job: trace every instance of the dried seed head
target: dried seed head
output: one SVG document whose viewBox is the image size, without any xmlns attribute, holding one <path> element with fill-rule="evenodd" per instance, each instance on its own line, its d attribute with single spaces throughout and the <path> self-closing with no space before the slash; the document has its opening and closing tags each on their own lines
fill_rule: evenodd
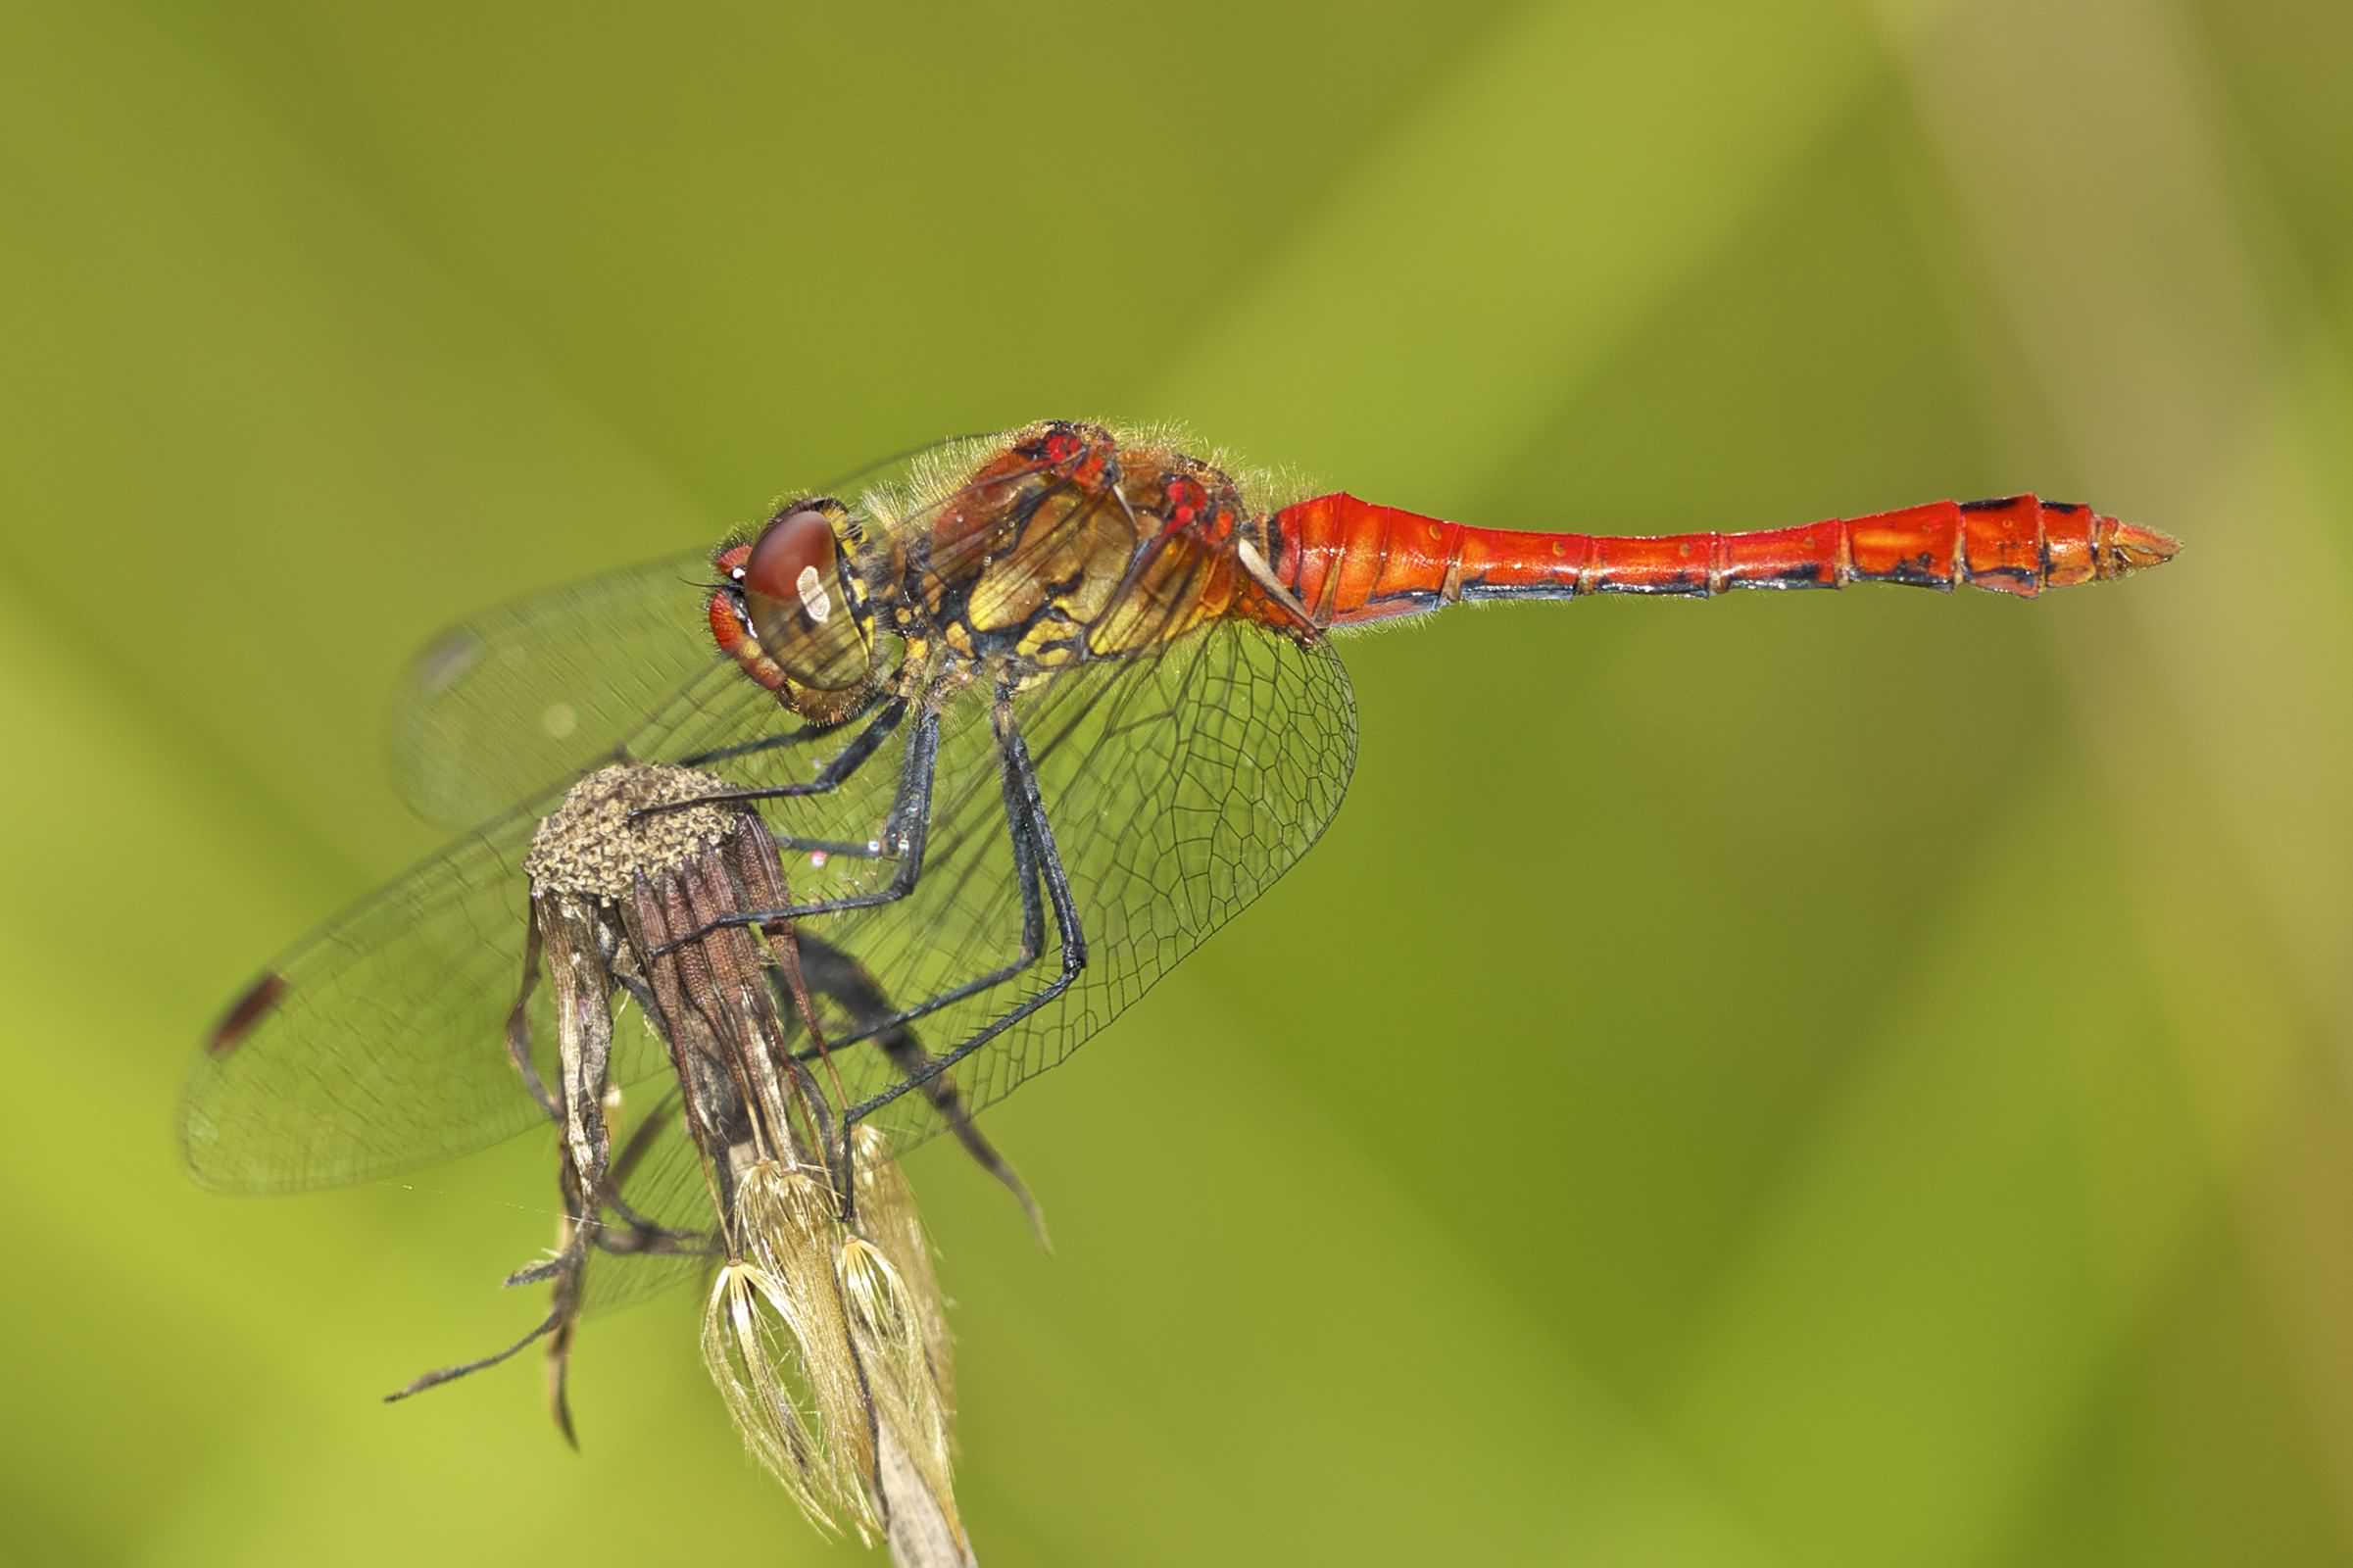
<svg viewBox="0 0 2353 1568">
<path fill-rule="evenodd" d="M 881 1250 L 902 1285 L 920 1334 L 945 1426 L 952 1432 L 955 1412 L 955 1382 L 953 1342 L 931 1250 L 908 1181 L 890 1153 L 887 1138 L 870 1123 L 860 1123 L 852 1136 L 858 1213 L 862 1234 Z"/>
<path fill-rule="evenodd" d="M 766 1159 L 748 1165 L 736 1186 L 730 1260 L 721 1270 L 707 1309 L 702 1342 L 706 1364 L 749 1448 L 820 1527 L 837 1532 L 846 1524 L 864 1540 L 907 1507 L 932 1518 L 962 1544 L 951 1478 L 951 1416 L 937 1368 L 946 1360 L 944 1314 L 904 1182 L 893 1170 L 860 1171 L 859 1192 L 895 1208 L 892 1250 L 912 1244 L 921 1265 L 918 1284 L 878 1242 L 853 1234 L 841 1223 L 830 1184 L 820 1172 Z M 880 1140 L 858 1139 L 859 1156 L 868 1165 L 884 1158 Z M 890 1476 L 882 1472 L 885 1452 L 895 1460 Z"/>
<path fill-rule="evenodd" d="M 877 1425 L 898 1439 L 935 1511 L 961 1541 L 962 1533 L 952 1491 L 949 1421 L 933 1372 L 923 1326 L 911 1293 L 876 1245 L 853 1236 L 841 1249 L 840 1275 L 853 1340 L 858 1350 Z"/>
<path fill-rule="evenodd" d="M 684 808 L 634 817 L 647 808 L 700 800 L 728 791 L 733 786 L 710 774 L 673 766 L 622 762 L 587 775 L 571 788 L 558 808 L 540 822 L 523 864 L 534 893 L 570 892 L 613 905 L 627 896 L 636 875 L 657 876 L 714 847 L 744 819 L 745 808 L 731 803 Z"/>
<path fill-rule="evenodd" d="M 715 1292 L 707 1315 L 704 1343 L 707 1363 L 751 1449 L 818 1523 L 835 1530 L 844 1515 L 863 1538 L 882 1522 L 874 1494 L 874 1412 L 845 1304 L 836 1259 L 846 1239 L 829 1187 L 811 1173 L 763 1160 L 748 1168 L 738 1188 L 737 1226 L 744 1254 L 721 1271 L 734 1284 L 732 1297 Z"/>
<path fill-rule="evenodd" d="M 838 1533 L 832 1478 L 799 1371 L 802 1356 L 781 1310 L 774 1305 L 783 1293 L 775 1281 L 756 1265 L 732 1261 L 718 1270 L 707 1307 L 701 1343 L 705 1363 L 750 1451 L 785 1489 L 813 1524 L 829 1534 Z"/>
</svg>

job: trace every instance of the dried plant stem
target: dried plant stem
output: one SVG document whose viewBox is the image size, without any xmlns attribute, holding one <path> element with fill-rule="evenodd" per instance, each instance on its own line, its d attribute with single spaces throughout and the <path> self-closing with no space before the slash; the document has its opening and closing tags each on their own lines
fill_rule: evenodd
<svg viewBox="0 0 2353 1568">
<path fill-rule="evenodd" d="M 886 1422 L 880 1424 L 877 1446 L 878 1483 L 886 1514 L 886 1534 L 893 1561 L 897 1568 L 976 1568 L 976 1560 L 945 1514 L 910 1454 Z"/>
</svg>

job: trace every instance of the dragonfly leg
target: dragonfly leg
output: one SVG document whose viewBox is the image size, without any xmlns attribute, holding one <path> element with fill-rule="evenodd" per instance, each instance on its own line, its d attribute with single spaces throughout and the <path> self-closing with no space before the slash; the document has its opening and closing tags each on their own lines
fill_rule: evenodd
<svg viewBox="0 0 2353 1568">
<path fill-rule="evenodd" d="M 854 1029 L 797 1054 L 800 1059 L 884 1036 L 923 1017 L 998 986 L 1032 968 L 1043 955 L 1047 903 L 1040 891 L 1041 859 L 1038 849 L 1040 838 L 1051 848 L 1051 832 L 1045 828 L 1042 797 L 1025 740 L 1013 732 L 1008 710 L 992 721 L 999 734 L 1001 759 L 1000 775 L 1013 861 L 1012 885 L 1022 902 L 1022 935 L 1018 953 L 1006 963 L 911 1005 L 857 1018 Z M 1053 858 L 1054 873 L 1068 894 L 1057 854 Z M 1065 936 L 1076 932 L 1076 917 L 1073 910 Z M 926 1085 L 940 1081 L 929 1073 L 920 1081 Z"/>
<path fill-rule="evenodd" d="M 901 1023 L 999 983 L 1032 963 L 1043 946 L 1043 916 L 1038 896 L 1042 885 L 1046 905 L 1052 909 L 1060 951 L 1059 972 L 1039 992 L 1016 1004 L 945 1054 L 924 1063 L 900 1082 L 847 1110 L 843 1120 L 845 1141 L 853 1127 L 911 1090 L 925 1091 L 959 1061 L 1066 992 L 1087 963 L 1087 946 L 1071 888 L 1047 817 L 1034 762 L 1014 722 L 1009 698 L 1001 694 L 991 716 L 999 741 L 1017 877 L 1024 904 L 1024 952 L 1029 958 L 907 1010 L 890 1021 Z M 869 1026 L 854 1039 L 879 1032 Z"/>
<path fill-rule="evenodd" d="M 895 698 L 884 705 L 851 742 L 819 767 L 817 773 L 808 782 L 757 789 L 730 791 L 646 807 L 631 813 L 632 820 L 667 811 L 701 808 L 714 804 L 753 803 L 764 800 L 805 797 L 831 792 L 855 774 L 905 718 L 908 705 L 905 698 Z M 757 744 L 701 755 L 686 765 L 756 749 Z M 808 727 L 787 733 L 795 737 L 806 733 Z"/>
<path fill-rule="evenodd" d="M 871 1038 L 906 1078 L 913 1079 L 932 1061 L 904 1016 L 900 1015 L 876 980 L 845 951 L 806 930 L 796 932 L 804 979 L 809 991 L 838 1002 L 858 1031 L 855 1039 Z M 1043 1245 L 1047 1239 L 1042 1214 L 1014 1169 L 977 1129 L 951 1079 L 935 1075 L 923 1081 L 923 1091 L 937 1112 L 974 1161 L 1008 1190 L 1018 1201 Z M 805 1061 L 839 1046 L 830 1042 L 825 1048 L 810 1047 L 795 1054 Z"/>
<path fill-rule="evenodd" d="M 775 750 L 787 749 L 829 736 L 864 718 L 896 689 L 898 671 L 893 676 L 880 681 L 865 704 L 844 716 L 823 722 L 809 722 L 754 740 L 677 759 L 676 765 L 692 768 L 709 768 L 719 763 Z"/>
<path fill-rule="evenodd" d="M 1032 968 L 1044 953 L 1046 908 L 1039 890 L 1038 860 L 1034 837 L 1028 829 L 1028 808 L 1012 766 L 1003 761 L 1001 745 L 1001 780 L 1013 863 L 1012 884 L 1022 903 L 1022 931 L 1018 953 L 1003 965 L 905 1008 L 858 1018 L 854 1029 L 798 1054 L 803 1058 L 872 1039 L 884 1042 L 888 1053 L 887 1036 L 927 1015 L 1002 984 Z"/>
<path fill-rule="evenodd" d="M 931 798 L 940 741 L 938 709 L 926 704 L 909 737 L 895 797 L 881 835 L 884 845 L 897 855 L 898 867 L 889 886 L 879 891 L 761 909 L 741 910 L 677 937 L 654 950 L 650 956 L 658 959 L 729 926 L 769 925 L 853 909 L 872 907 L 896 902 L 910 893 L 920 878 L 931 814 Z M 711 800 L 766 798 L 756 791 L 748 796 L 704 797 L 684 804 L 702 805 Z"/>
</svg>

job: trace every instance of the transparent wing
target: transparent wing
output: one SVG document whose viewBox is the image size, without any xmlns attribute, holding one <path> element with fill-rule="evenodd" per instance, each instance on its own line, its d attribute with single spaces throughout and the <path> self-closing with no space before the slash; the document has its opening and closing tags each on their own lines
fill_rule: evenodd
<svg viewBox="0 0 2353 1568">
<path fill-rule="evenodd" d="M 965 1109 L 978 1110 L 1067 1055 L 1293 865 L 1331 820 L 1352 769 L 1356 729 L 1346 672 L 1326 644 L 1307 649 L 1245 623 L 1219 623 L 1173 643 L 1155 657 L 1086 665 L 1021 694 L 1013 704 L 1086 944 L 1086 964 L 1063 994 L 988 1044 L 949 1075 Z M 939 1057 L 1051 983 L 1061 971 L 1061 943 L 1047 913 L 1038 952 L 1024 966 L 1025 892 L 1015 859 L 1000 752 L 985 692 L 969 689 L 944 709 L 926 860 L 910 894 L 880 906 L 810 917 L 805 925 L 875 975 L 895 1004 L 908 1010 L 999 969 L 1018 969 L 1001 983 L 914 1019 L 907 1028 L 926 1056 Z M 781 840 L 881 840 L 903 771 L 911 720 L 837 791 L 765 803 L 760 809 Z M 775 735 L 775 709 L 723 685 L 686 692 L 626 743 L 642 760 L 679 762 Z M 796 904 L 881 891 L 896 868 L 890 860 L 789 853 L 785 861 Z M 825 738 L 735 756 L 718 769 L 747 790 L 806 781 L 856 725 Z M 848 1101 L 859 1102 L 904 1080 L 908 1062 L 865 1043 L 830 1052 Z M 879 1121 L 902 1150 L 944 1129 L 935 1096 L 905 1094 Z M 827 1030 L 837 1040 L 853 1033 L 837 1018 Z"/>
<path fill-rule="evenodd" d="M 713 1202 L 699 1155 L 680 1118 L 676 1088 L 648 1082 L 642 1094 L 623 1093 L 621 1106 L 613 1115 L 619 1202 L 609 1204 L 599 1220 L 601 1241 L 587 1257 L 582 1311 L 591 1313 L 630 1305 L 708 1273 L 717 1252 Z"/>
<path fill-rule="evenodd" d="M 702 607 L 712 571 L 708 551 L 662 559 L 515 602 L 446 630 L 416 659 L 395 706 L 393 738 L 396 783 L 413 808 L 428 819 L 453 826 L 478 822 L 556 781 L 574 777 L 610 756 L 614 739 L 718 660 L 718 651 L 702 625 Z"/>
<path fill-rule="evenodd" d="M 527 942 L 528 891 L 522 863 L 537 817 L 559 798 L 553 793 L 463 838 L 315 932 L 266 969 L 224 1018 L 186 1085 L 181 1105 L 182 1148 L 197 1180 L 224 1191 L 294 1191 L 379 1178 L 481 1149 L 546 1119 L 507 1053 L 507 1021 L 520 992 Z M 667 1067 L 661 1044 L 632 1012 L 615 1037 L 615 1079 L 628 1084 Z M 539 1079 L 554 1083 L 555 1013 L 545 985 L 535 987 L 525 1010 Z"/>
<path fill-rule="evenodd" d="M 515 600 L 450 627 L 432 639 L 413 662 L 393 707 L 392 739 L 396 784 L 412 808 L 426 819 L 452 827 L 471 826 L 555 781 L 572 778 L 612 757 L 614 742 L 720 658 L 704 620 L 713 552 L 704 549 L 670 556 Z M 919 486 L 937 487 L 987 437 L 959 436 L 910 449 L 794 495 L 832 494 L 856 506 L 867 495 L 901 495 Z"/>
<path fill-rule="evenodd" d="M 324 927 L 270 968 L 232 1011 L 188 1084 L 182 1137 L 197 1178 L 217 1187 L 270 1192 L 372 1179 L 468 1152 L 524 1129 L 542 1114 L 506 1055 L 506 1022 L 524 972 L 527 890 L 521 863 L 533 826 L 581 767 L 621 751 L 642 760 L 715 764 L 746 789 L 808 781 L 858 727 L 800 737 L 770 695 L 716 659 L 696 608 L 700 557 L 681 557 L 534 600 L 464 626 L 423 662 L 403 721 L 410 792 L 430 814 L 455 814 L 538 787 L 538 793 Z M 1292 865 L 1336 811 L 1353 762 L 1354 718 L 1345 671 L 1325 645 L 1304 648 L 1245 623 L 1220 623 L 1164 644 L 1155 656 L 1088 664 L 1023 690 L 1012 705 L 1089 956 L 1068 990 L 993 1040 L 947 1078 L 967 1110 L 984 1106 L 1066 1055 Z M 1034 875 L 1020 874 L 987 692 L 973 687 L 943 709 L 925 869 L 907 898 L 809 923 L 912 1014 L 881 1044 L 847 1044 L 829 1056 L 850 1102 L 882 1093 L 1045 990 L 1060 971 L 1062 943 Z M 838 790 L 766 804 L 762 813 L 783 841 L 881 842 L 905 770 L 908 722 Z M 838 853 L 787 857 L 797 901 L 877 892 L 891 881 L 893 861 Z M 614 1079 L 626 1087 L 667 1069 L 662 1049 L 632 1012 L 615 1039 Z M 941 1129 L 946 1102 L 939 1086 L 896 1101 L 883 1122 L 905 1147 Z M 679 1165 L 646 1175 L 677 1208 L 652 1217 L 683 1228 L 701 1222 Z M 554 1049 L 552 1009 L 541 986 L 528 1003 L 531 1040 L 543 1056 Z M 950 454 L 910 493 L 953 495 L 959 455 Z M 860 1020 L 833 1018 L 826 1035 L 848 1043 Z"/>
<path fill-rule="evenodd" d="M 1355 714 L 1345 669 L 1327 644 L 1308 649 L 1250 625 L 1228 623 L 1200 632 L 1130 667 L 1083 670 L 1015 709 L 1036 760 L 1046 815 L 1068 873 L 1089 961 L 1067 993 L 971 1056 L 954 1075 L 965 1104 L 977 1111 L 1061 1060 L 1286 872 L 1324 831 L 1343 799 L 1355 759 Z M 978 783 L 957 792 L 948 860 L 927 870 L 912 908 L 884 906 L 839 938 L 906 995 L 936 992 L 1017 955 L 1018 898 L 1001 808 Z M 947 1009 L 926 1026 L 934 1051 L 945 1051 L 1058 972 L 1058 944 L 1019 981 Z M 901 1143 L 939 1130 L 921 1096 L 906 1095 L 883 1121 Z M 861 1061 L 859 1095 L 881 1090 L 892 1075 Z M 979 747 L 963 741 L 977 774 Z"/>
</svg>

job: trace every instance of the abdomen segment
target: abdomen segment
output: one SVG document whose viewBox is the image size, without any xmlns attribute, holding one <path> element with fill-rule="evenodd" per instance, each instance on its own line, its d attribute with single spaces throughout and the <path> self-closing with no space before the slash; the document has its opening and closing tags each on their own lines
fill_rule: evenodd
<svg viewBox="0 0 2353 1568">
<path fill-rule="evenodd" d="M 2051 588 L 2115 577 L 2161 564 L 2179 549 L 2173 538 L 2080 507 L 2025 495 L 1974 503 L 1939 502 L 1887 513 L 1772 530 L 1640 537 L 1472 528 L 1336 494 L 1302 502 L 1275 514 L 1276 574 L 1306 608 L 1316 626 L 1341 627 L 1478 600 L 1569 598 L 1595 592 L 1707 597 L 1734 589 L 1839 588 L 1850 582 L 1892 582 L 1950 591 L 1957 583 L 2030 598 Z"/>
</svg>

